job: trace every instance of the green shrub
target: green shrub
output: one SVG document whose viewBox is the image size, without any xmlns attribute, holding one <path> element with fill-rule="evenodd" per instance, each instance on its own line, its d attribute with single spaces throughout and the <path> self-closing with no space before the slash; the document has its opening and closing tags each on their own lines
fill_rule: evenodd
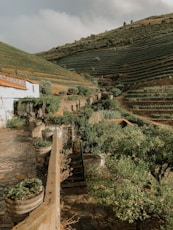
<svg viewBox="0 0 173 230">
<path fill-rule="evenodd" d="M 29 97 L 23 98 L 18 100 L 19 106 L 21 105 L 19 104 L 27 104 L 25 105 L 32 103 L 34 108 L 36 108 L 38 110 L 39 108 L 43 108 L 43 107 L 45 108 L 45 112 L 48 113 L 54 113 L 58 111 L 60 103 L 61 98 L 56 96 L 50 95 L 42 95 L 41 97 L 37 98 L 27 98 Z"/>
<path fill-rule="evenodd" d="M 60 125 L 62 124 L 69 125 L 67 124 L 72 124 L 74 121 L 75 117 L 76 116 L 71 113 L 67 111 L 65 112 L 64 112 L 63 116 L 49 116 L 49 120 L 54 124 Z"/>
<path fill-rule="evenodd" d="M 53 142 L 49 141 L 43 140 L 45 141 L 37 141 L 32 144 L 36 147 L 47 147 L 51 145 L 52 143 Z"/>
<path fill-rule="evenodd" d="M 117 96 L 121 95 L 122 91 L 118 88 L 113 88 L 109 91 L 113 94 L 113 96 L 117 97 Z"/>
<path fill-rule="evenodd" d="M 78 88 L 72 87 L 74 88 L 69 88 L 67 92 L 68 95 L 77 95 L 79 92 Z"/>
<path fill-rule="evenodd" d="M 52 94 L 52 85 L 50 81 L 48 81 L 42 80 L 40 83 L 40 92 L 43 94 L 49 95 Z"/>
<path fill-rule="evenodd" d="M 119 159 L 111 156 L 106 159 L 106 163 L 102 170 L 95 169 L 91 169 L 90 173 L 88 177 L 88 184 L 90 193 L 94 196 L 99 203 L 104 206 L 108 206 L 112 207 L 117 217 L 122 220 L 131 223 L 136 222 L 138 229 L 143 220 L 151 218 L 155 216 L 164 220 L 171 216 L 172 212 L 172 208 L 171 208 L 173 199 L 172 190 L 172 185 L 170 186 L 169 182 L 165 182 L 160 185 L 156 182 L 154 178 L 150 175 L 148 167 L 146 163 L 142 159 L 135 163 L 133 158 L 125 156 L 121 156 Z"/>
<path fill-rule="evenodd" d="M 7 121 L 7 128 L 17 128 L 25 125 L 26 122 L 25 119 L 18 118 L 14 118 L 12 119 Z"/>
<path fill-rule="evenodd" d="M 81 86 L 78 86 L 78 92 L 79 90 L 78 94 L 82 96 L 91 96 L 92 92 L 92 89 Z"/>
</svg>

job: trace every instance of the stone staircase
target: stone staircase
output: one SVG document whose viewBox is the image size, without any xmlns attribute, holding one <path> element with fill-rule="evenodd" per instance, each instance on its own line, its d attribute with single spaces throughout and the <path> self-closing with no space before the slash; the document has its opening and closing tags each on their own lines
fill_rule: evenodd
<svg viewBox="0 0 173 230">
<path fill-rule="evenodd" d="M 69 158 L 71 158 L 70 166 L 73 170 L 72 171 L 72 175 L 68 177 L 65 181 L 62 182 L 61 187 L 61 193 L 64 194 L 70 195 L 71 194 L 82 194 L 87 192 L 87 189 L 85 177 L 84 166 L 82 153 L 80 150 L 80 153 L 73 153 L 69 155 Z"/>
</svg>

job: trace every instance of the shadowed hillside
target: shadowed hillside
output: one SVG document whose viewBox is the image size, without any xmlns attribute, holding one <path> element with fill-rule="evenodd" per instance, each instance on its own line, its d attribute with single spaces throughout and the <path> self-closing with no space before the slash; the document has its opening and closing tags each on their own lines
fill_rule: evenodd
<svg viewBox="0 0 173 230">
<path fill-rule="evenodd" d="M 88 86 L 89 88 L 93 84 L 74 72 L 65 70 L 61 67 L 49 62 L 42 58 L 35 55 L 29 54 L 6 44 L 0 42 L 0 72 L 11 74 L 34 80 L 40 81 L 42 80 L 51 81 L 53 85 L 53 89 L 55 93 L 58 91 L 63 90 L 69 87 L 81 85 Z"/>
</svg>

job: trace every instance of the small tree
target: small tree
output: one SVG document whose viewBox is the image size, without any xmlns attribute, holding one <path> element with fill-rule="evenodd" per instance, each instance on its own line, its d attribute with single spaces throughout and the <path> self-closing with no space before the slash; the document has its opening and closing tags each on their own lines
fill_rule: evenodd
<svg viewBox="0 0 173 230">
<path fill-rule="evenodd" d="M 78 88 L 74 87 L 72 87 L 68 89 L 67 94 L 70 95 L 77 95 L 79 92 Z"/>
<path fill-rule="evenodd" d="M 81 86 L 78 86 L 79 93 L 78 94 L 82 96 L 90 96 L 92 92 L 92 89 Z"/>
<path fill-rule="evenodd" d="M 49 95 L 52 94 L 52 86 L 50 81 L 48 81 L 42 80 L 40 83 L 40 92 L 43 94 Z"/>
<path fill-rule="evenodd" d="M 159 218 L 165 219 L 167 214 L 169 217 L 170 215 L 173 198 L 172 191 L 171 193 L 172 188 L 166 180 L 162 185 L 159 185 L 154 178 L 150 176 L 148 166 L 145 161 L 139 159 L 137 163 L 130 157 L 123 156 L 119 158 L 113 157 L 108 157 L 104 168 L 100 169 L 95 169 L 91 170 L 88 180 L 89 189 L 91 193 L 101 205 L 106 206 L 112 207 L 117 217 L 122 220 L 131 223 L 136 222 L 136 229 L 142 229 L 142 222 L 147 219 L 157 216 Z M 158 194 L 158 189 L 160 191 Z"/>
<path fill-rule="evenodd" d="M 110 91 L 113 95 L 115 97 L 119 96 L 119 94 L 120 96 L 122 92 L 121 91 L 119 88 L 112 88 Z"/>
</svg>

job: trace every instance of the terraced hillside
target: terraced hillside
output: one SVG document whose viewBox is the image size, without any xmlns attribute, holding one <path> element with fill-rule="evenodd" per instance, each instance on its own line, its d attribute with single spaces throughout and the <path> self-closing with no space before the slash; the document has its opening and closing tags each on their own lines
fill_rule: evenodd
<svg viewBox="0 0 173 230">
<path fill-rule="evenodd" d="M 159 122 L 173 126 L 173 85 L 169 84 L 171 85 L 150 86 L 141 88 L 142 89 L 136 89 L 127 91 L 124 95 L 124 103 L 128 109 L 132 111 L 135 115 L 136 114 L 148 117 L 153 121 Z"/>
<path fill-rule="evenodd" d="M 173 73 L 172 62 L 173 64 L 173 39 L 172 41 L 173 33 L 173 14 L 147 18 L 136 22 L 132 22 L 129 24 L 117 29 L 97 35 L 92 35 L 86 39 L 82 39 L 74 43 L 59 47 L 53 49 L 39 54 L 48 60 L 67 68 L 68 69 L 75 69 L 76 71 L 85 75 L 98 78 L 101 86 L 123 85 L 123 89 L 126 91 L 135 85 L 140 85 L 151 80 L 162 79 L 170 77 Z"/>
<path fill-rule="evenodd" d="M 168 15 L 154 16 L 135 22 L 128 24 L 124 23 L 122 27 L 97 35 L 92 35 L 70 44 L 54 48 L 48 51 L 37 54 L 51 61 L 68 69 L 74 69 L 79 73 L 90 78 L 97 78 L 100 86 L 109 89 L 109 87 L 116 87 L 121 89 L 124 95 L 124 102 L 127 108 L 135 113 L 149 117 L 154 121 L 172 124 L 173 120 L 173 96 L 172 94 L 173 76 L 173 14 L 166 14 Z"/>
<path fill-rule="evenodd" d="M 45 80 L 51 81 L 53 85 L 53 89 L 55 93 L 60 90 L 63 90 L 69 87 L 81 85 L 81 84 L 90 87 L 94 84 L 74 72 L 66 70 L 61 67 L 49 62 L 42 58 L 35 55 L 29 54 L 1 42 L 0 43 L 0 72 L 7 73 L 38 81 Z"/>
</svg>

